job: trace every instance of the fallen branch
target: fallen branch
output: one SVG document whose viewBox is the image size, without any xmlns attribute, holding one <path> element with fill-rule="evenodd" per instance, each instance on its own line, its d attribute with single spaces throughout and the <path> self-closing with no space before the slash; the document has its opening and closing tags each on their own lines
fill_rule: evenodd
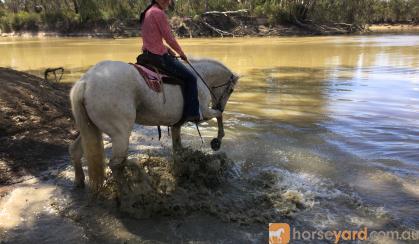
<svg viewBox="0 0 419 244">
<path fill-rule="evenodd" d="M 202 23 L 215 32 L 219 34 L 220 34 L 221 37 L 228 36 L 233 36 L 234 38 L 234 34 L 232 33 L 227 32 L 214 27 L 206 22 L 204 21 L 202 21 Z"/>
<path fill-rule="evenodd" d="M 58 83 L 61 79 L 63 75 L 64 71 L 64 68 L 63 67 L 59 67 L 57 68 L 47 68 L 44 73 L 44 77 L 46 82 L 50 82 L 48 81 L 48 77 L 49 73 L 53 73 L 54 74 L 55 82 L 56 83 Z M 61 71 L 61 74 L 59 78 L 57 80 L 57 76 L 56 72 L 59 71 Z"/>
<path fill-rule="evenodd" d="M 240 9 L 242 10 L 230 11 L 221 12 L 219 11 L 209 11 L 202 14 L 203 16 L 208 15 L 226 15 L 224 16 L 239 14 L 248 14 L 249 12 L 249 10 L 245 9 Z"/>
</svg>

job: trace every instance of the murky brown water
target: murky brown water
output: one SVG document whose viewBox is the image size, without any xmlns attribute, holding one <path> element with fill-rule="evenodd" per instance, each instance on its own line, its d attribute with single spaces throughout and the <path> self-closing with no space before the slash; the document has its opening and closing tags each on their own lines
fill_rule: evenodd
<svg viewBox="0 0 419 244">
<path fill-rule="evenodd" d="M 279 186 L 301 193 L 312 202 L 310 209 L 297 213 L 290 222 L 299 227 L 331 229 L 366 225 L 378 229 L 418 229 L 419 221 L 419 121 L 419 35 L 371 35 L 366 36 L 274 38 L 249 38 L 180 40 L 187 54 L 199 57 L 211 57 L 222 61 L 233 70 L 242 75 L 238 89 L 232 96 L 226 112 L 226 137 L 222 149 L 239 165 L 252 164 L 256 170 L 274 172 L 280 176 Z M 39 74 L 48 67 L 65 67 L 64 81 L 70 82 L 75 80 L 93 64 L 106 59 L 134 62 L 140 43 L 138 39 L 105 40 L 52 38 L 54 39 L 0 39 L 0 65 Z M 185 127 L 184 132 L 186 142 L 199 149 L 199 141 L 193 127 Z M 207 144 L 212 136 L 216 134 L 213 123 L 203 125 Z M 222 231 L 226 226 L 220 225 L 221 230 L 211 226 L 212 231 L 228 239 L 228 234 Z M 138 139 L 144 129 L 138 129 L 132 136 Z M 185 232 L 195 228 L 189 218 L 189 227 L 183 227 Z M 233 236 L 241 235 L 243 230 L 232 229 Z M 138 146 L 132 146 L 132 152 L 138 150 Z M 251 238 L 261 238 L 255 233 Z M 215 220 L 205 220 L 210 223 Z"/>
</svg>

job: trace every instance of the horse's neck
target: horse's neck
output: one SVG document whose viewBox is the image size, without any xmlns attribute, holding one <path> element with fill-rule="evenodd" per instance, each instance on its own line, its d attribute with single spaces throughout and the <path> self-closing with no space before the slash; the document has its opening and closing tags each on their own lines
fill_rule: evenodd
<svg viewBox="0 0 419 244">
<path fill-rule="evenodd" d="M 216 65 L 213 61 L 207 60 L 195 60 L 191 62 L 192 65 L 201 77 L 198 78 L 202 78 L 205 83 L 210 87 L 214 85 L 213 83 L 215 79 L 213 78 L 216 74 Z M 196 71 L 192 70 L 194 74 L 195 72 Z"/>
</svg>

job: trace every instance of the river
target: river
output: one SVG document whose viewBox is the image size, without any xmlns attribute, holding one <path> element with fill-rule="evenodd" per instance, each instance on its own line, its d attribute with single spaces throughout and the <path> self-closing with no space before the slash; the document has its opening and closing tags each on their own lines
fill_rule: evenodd
<svg viewBox="0 0 419 244">
<path fill-rule="evenodd" d="M 231 98 L 225 112 L 226 137 L 221 149 L 238 164 L 251 164 L 258 169 L 278 173 L 281 186 L 301 193 L 311 201 L 311 208 L 296 215 L 291 222 L 295 225 L 313 229 L 332 229 L 365 226 L 377 229 L 418 229 L 419 223 L 419 35 L 415 34 L 321 37 L 250 38 L 196 39 L 181 39 L 180 43 L 188 55 L 196 57 L 210 57 L 221 61 L 241 76 L 240 83 Z M 140 48 L 140 39 L 78 39 L 70 38 L 20 39 L 4 38 L 0 40 L 0 65 L 43 76 L 44 69 L 63 66 L 65 70 L 63 82 L 76 81 L 91 65 L 103 60 L 119 60 L 133 63 Z M 199 147 L 199 139 L 191 126 L 184 129 L 190 145 Z M 216 134 L 215 123 L 203 124 L 203 135 L 209 138 Z"/>
</svg>

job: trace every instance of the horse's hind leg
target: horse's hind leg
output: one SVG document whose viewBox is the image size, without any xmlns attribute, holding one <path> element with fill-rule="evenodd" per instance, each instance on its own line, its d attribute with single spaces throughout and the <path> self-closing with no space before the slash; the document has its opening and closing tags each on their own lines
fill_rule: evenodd
<svg viewBox="0 0 419 244">
<path fill-rule="evenodd" d="M 173 151 L 176 152 L 178 150 L 182 149 L 181 138 L 181 126 L 173 126 L 172 129 L 172 143 Z"/>
<path fill-rule="evenodd" d="M 119 207 L 121 204 L 121 195 L 122 189 L 124 182 L 126 182 L 123 178 L 123 166 L 128 154 L 129 138 L 132 126 L 131 126 L 129 131 L 123 132 L 121 130 L 117 130 L 116 133 L 109 134 L 111 138 L 112 144 L 112 156 L 109 163 L 109 167 L 111 168 L 113 178 L 117 184 L 117 190 L 118 188 L 116 200 Z"/>
<path fill-rule="evenodd" d="M 75 183 L 76 187 L 84 187 L 85 183 L 85 176 L 82 167 L 82 163 L 81 158 L 82 160 L 83 152 L 81 142 L 81 136 L 79 135 L 75 141 L 70 145 L 69 150 L 70 155 L 75 171 Z"/>
<path fill-rule="evenodd" d="M 129 138 L 129 133 L 123 133 L 119 134 L 111 135 L 112 145 L 112 156 L 109 163 L 111 169 L 113 174 L 117 176 L 122 167 L 123 162 L 126 160 L 128 152 Z"/>
<path fill-rule="evenodd" d="M 111 138 L 112 144 L 112 155 L 110 160 L 109 165 L 112 171 L 112 174 L 117 177 L 121 170 L 123 162 L 126 160 L 128 152 L 129 140 L 130 135 L 135 121 L 135 110 L 133 107 L 132 111 L 119 115 L 115 115 L 116 120 L 110 122 L 109 126 L 113 129 L 108 133 Z"/>
</svg>

